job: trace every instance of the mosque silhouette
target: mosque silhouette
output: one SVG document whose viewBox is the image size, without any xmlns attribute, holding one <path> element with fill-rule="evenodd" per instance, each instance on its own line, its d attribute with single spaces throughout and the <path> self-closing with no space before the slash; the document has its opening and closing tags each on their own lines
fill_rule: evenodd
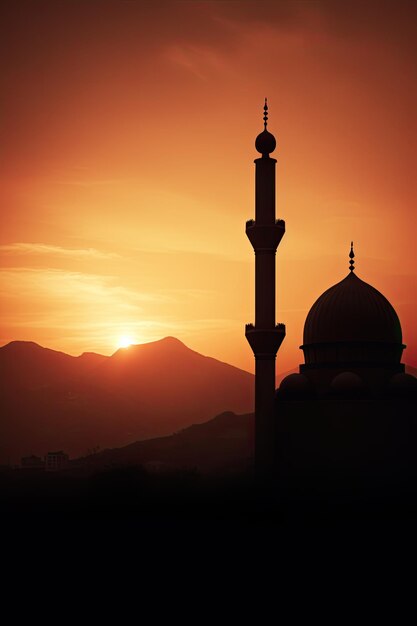
<svg viewBox="0 0 417 626">
<path fill-rule="evenodd" d="M 325 291 L 312 306 L 305 321 L 302 349 L 305 363 L 299 366 L 299 373 L 289 374 L 275 390 L 275 361 L 277 352 L 285 336 L 285 325 L 275 323 L 275 257 L 278 246 L 285 232 L 285 222 L 275 218 L 275 160 L 269 156 L 276 148 L 276 138 L 267 130 L 268 106 L 265 98 L 263 132 L 256 137 L 255 148 L 263 155 L 255 160 L 255 219 L 246 222 L 246 233 L 255 251 L 255 323 L 246 325 L 246 337 L 255 355 L 255 467 L 257 474 L 265 477 L 278 474 L 281 480 L 287 478 L 292 481 L 320 475 L 339 482 L 341 478 L 377 481 L 383 475 L 412 477 L 415 472 L 417 441 L 417 378 L 407 373 L 401 360 L 404 348 L 400 321 L 394 308 L 378 290 L 358 277 L 355 271 L 353 241 L 350 250 L 349 273 L 345 278 Z"/>
</svg>

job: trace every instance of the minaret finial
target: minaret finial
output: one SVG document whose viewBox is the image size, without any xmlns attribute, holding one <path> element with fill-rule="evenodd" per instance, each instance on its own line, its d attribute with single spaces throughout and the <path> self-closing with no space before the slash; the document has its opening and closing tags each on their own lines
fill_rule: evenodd
<svg viewBox="0 0 417 626">
<path fill-rule="evenodd" d="M 354 267 L 354 260 L 355 254 L 353 248 L 353 240 L 351 243 L 351 247 L 349 255 L 350 259 L 349 265 L 350 267 L 350 271 L 353 272 L 355 268 Z"/>
<path fill-rule="evenodd" d="M 268 109 L 267 98 L 265 97 L 264 112 L 263 118 L 264 120 L 264 128 L 266 131 L 268 119 Z"/>
<path fill-rule="evenodd" d="M 274 136 L 267 130 L 268 116 L 268 107 L 267 98 L 265 98 L 263 121 L 264 119 L 264 129 L 257 137 L 255 141 L 255 146 L 257 151 L 261 153 L 263 158 L 269 158 L 269 154 L 275 150 L 276 146 L 276 141 Z"/>
</svg>

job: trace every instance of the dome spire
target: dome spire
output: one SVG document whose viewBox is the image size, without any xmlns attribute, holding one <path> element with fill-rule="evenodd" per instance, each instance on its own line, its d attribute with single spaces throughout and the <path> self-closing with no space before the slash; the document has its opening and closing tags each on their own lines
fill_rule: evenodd
<svg viewBox="0 0 417 626">
<path fill-rule="evenodd" d="M 264 120 L 264 130 L 268 129 L 267 128 L 268 116 L 268 109 L 267 98 L 265 97 L 264 112 L 263 118 Z"/>
<path fill-rule="evenodd" d="M 349 265 L 350 267 L 350 271 L 353 272 L 355 268 L 354 267 L 354 260 L 355 254 L 353 248 L 353 240 L 351 243 L 351 247 L 349 255 L 350 259 Z"/>
</svg>

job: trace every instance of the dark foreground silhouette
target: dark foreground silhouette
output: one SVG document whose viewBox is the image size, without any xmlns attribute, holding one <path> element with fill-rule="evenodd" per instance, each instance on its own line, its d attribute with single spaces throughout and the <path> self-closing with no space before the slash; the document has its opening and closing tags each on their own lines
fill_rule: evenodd
<svg viewBox="0 0 417 626">
<path fill-rule="evenodd" d="M 41 526 L 48 520 L 54 519 L 53 526 L 91 519 L 124 520 L 128 519 L 139 527 L 150 528 L 174 525 L 184 529 L 202 529 L 217 523 L 232 523 L 235 527 L 266 526 L 271 528 L 359 523 L 397 523 L 404 524 L 417 522 L 417 486 L 415 474 L 359 477 L 336 475 L 314 475 L 293 481 L 274 480 L 260 483 L 255 480 L 250 467 L 238 474 L 226 476 L 205 476 L 193 470 L 151 473 L 140 466 L 118 466 L 91 472 L 73 470 L 55 473 L 5 470 L 0 474 L 0 510 L 3 521 Z"/>
<path fill-rule="evenodd" d="M 71 594 L 78 594 L 80 586 L 89 595 L 93 584 L 104 579 L 110 594 L 114 594 L 115 583 L 132 590 L 132 597 L 142 599 L 147 585 L 161 590 L 163 584 L 176 591 L 178 598 L 189 601 L 195 587 L 211 602 L 221 594 L 239 598 L 243 590 L 268 584 L 275 602 L 277 584 L 282 595 L 283 583 L 299 592 L 302 582 L 311 590 L 317 584 L 320 593 L 333 594 L 332 586 L 359 585 L 368 595 L 377 575 L 398 577 L 412 558 L 417 518 L 417 494 L 414 486 L 383 481 L 372 489 L 350 482 L 310 480 L 304 486 L 256 485 L 250 471 L 227 477 L 204 476 L 191 470 L 152 474 L 140 467 L 112 467 L 90 474 L 9 472 L 0 476 L 0 513 L 3 530 L 3 554 L 10 551 L 17 568 L 16 579 L 27 566 L 31 573 L 29 582 L 32 587 L 37 573 L 46 570 L 39 583 L 50 592 L 51 586 L 48 576 L 60 587 L 65 579 Z"/>
<path fill-rule="evenodd" d="M 273 533 L 281 529 L 292 532 L 297 528 L 323 528 L 369 524 L 375 528 L 385 524 L 414 527 L 417 520 L 417 467 L 415 417 L 415 397 L 407 399 L 386 398 L 384 403 L 370 403 L 377 412 L 372 412 L 366 399 L 351 401 L 335 399 L 313 404 L 317 412 L 311 413 L 310 401 L 280 401 L 277 440 L 278 455 L 275 476 L 267 480 L 253 474 L 253 414 L 239 415 L 225 413 L 208 422 L 190 427 L 172 436 L 133 444 L 72 461 L 66 469 L 54 472 L 43 469 L 3 469 L 0 473 L 0 517 L 14 528 L 19 525 L 55 529 L 87 523 L 129 523 L 134 530 L 158 534 L 160 530 L 175 527 L 180 534 L 221 533 L 223 528 L 231 526 L 236 533 L 262 527 Z"/>
</svg>

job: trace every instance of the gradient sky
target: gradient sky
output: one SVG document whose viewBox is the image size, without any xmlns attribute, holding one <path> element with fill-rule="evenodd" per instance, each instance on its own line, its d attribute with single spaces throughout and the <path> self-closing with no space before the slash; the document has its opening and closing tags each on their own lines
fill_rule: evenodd
<svg viewBox="0 0 417 626">
<path fill-rule="evenodd" d="M 287 336 L 278 354 L 277 369 L 284 372 L 301 362 L 302 329 L 306 314 L 318 295 L 347 274 L 350 239 L 355 241 L 357 275 L 385 294 L 399 313 L 407 346 L 403 361 L 417 366 L 416 298 L 417 294 L 416 139 L 417 10 L 414 2 L 229 1 L 195 2 L 74 1 L 32 2 L 5 0 L 0 11 L 1 32 L 1 222 L 0 237 L 1 345 L 12 340 L 29 340 L 73 354 L 91 350 L 110 355 L 123 335 L 138 343 L 174 335 L 196 350 L 253 371 L 253 355 L 244 337 L 244 324 L 254 319 L 254 255 L 245 233 L 245 221 L 254 216 L 254 139 L 262 129 L 263 98 L 269 96 L 271 132 L 277 137 L 277 216 L 286 220 L 287 231 L 277 252 L 277 320 L 287 324 Z"/>
</svg>

